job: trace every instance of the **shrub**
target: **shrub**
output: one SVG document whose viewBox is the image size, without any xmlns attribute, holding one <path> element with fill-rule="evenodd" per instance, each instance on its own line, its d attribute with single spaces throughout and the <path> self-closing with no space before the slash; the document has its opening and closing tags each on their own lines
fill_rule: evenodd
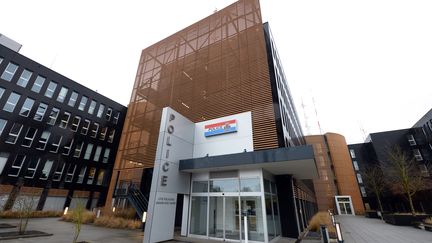
<svg viewBox="0 0 432 243">
<path fill-rule="evenodd" d="M 94 225 L 106 227 L 110 228 L 131 229 L 138 229 L 142 227 L 142 223 L 141 222 L 136 220 L 126 219 L 120 217 L 110 216 L 100 216 L 102 217 L 98 218 L 94 221 Z"/>
<path fill-rule="evenodd" d="M 432 217 L 431 217 L 424 219 L 424 223 L 427 224 L 432 224 Z"/>
<path fill-rule="evenodd" d="M 96 217 L 93 212 L 89 211 L 85 210 L 87 211 L 82 212 L 82 223 L 84 224 L 88 224 L 93 223 Z M 69 211 L 67 214 L 63 215 L 62 214 L 61 220 L 68 222 L 73 222 L 74 220 L 74 213 L 73 211 Z"/>
<path fill-rule="evenodd" d="M 335 233 L 336 231 L 331 221 L 331 218 L 328 212 L 318 212 L 312 217 L 309 223 L 308 229 L 311 231 L 319 232 L 320 230 L 320 225 L 326 225 L 330 233 Z"/>
<path fill-rule="evenodd" d="M 53 217 L 59 217 L 61 216 L 63 212 L 61 211 L 32 211 L 29 216 L 30 218 L 34 218 Z M 9 211 L 4 211 L 0 212 L 0 218 L 19 218 L 19 213 L 18 211 L 14 211 L 8 210 Z"/>
</svg>

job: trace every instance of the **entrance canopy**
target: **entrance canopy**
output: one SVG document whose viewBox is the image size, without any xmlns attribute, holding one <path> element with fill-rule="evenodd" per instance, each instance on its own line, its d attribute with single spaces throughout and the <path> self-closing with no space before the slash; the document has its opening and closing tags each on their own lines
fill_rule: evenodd
<svg viewBox="0 0 432 243">
<path fill-rule="evenodd" d="M 257 151 L 215 156 L 211 156 L 199 158 L 180 160 L 179 170 L 183 172 L 188 172 L 192 173 L 223 170 L 244 169 L 252 169 L 261 168 L 275 175 L 280 175 L 289 174 L 298 179 L 314 179 L 318 178 L 318 174 L 316 165 L 314 159 L 313 147 L 309 144 L 304 146 L 298 146 L 294 147 L 273 149 Z"/>
</svg>

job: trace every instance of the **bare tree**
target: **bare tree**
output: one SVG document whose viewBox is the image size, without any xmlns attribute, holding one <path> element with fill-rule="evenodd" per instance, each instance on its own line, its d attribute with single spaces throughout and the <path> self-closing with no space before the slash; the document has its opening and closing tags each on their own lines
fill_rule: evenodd
<svg viewBox="0 0 432 243">
<path fill-rule="evenodd" d="M 373 166 L 368 167 L 363 174 L 364 182 L 365 180 L 365 185 L 368 189 L 368 190 L 373 192 L 376 196 L 380 211 L 383 212 L 382 202 L 381 201 L 381 197 L 386 188 L 386 183 L 381 167 L 377 165 L 373 165 Z"/>
<path fill-rule="evenodd" d="M 410 156 L 403 152 L 400 147 L 395 147 L 388 151 L 388 159 L 389 159 L 387 168 L 389 182 L 393 189 L 402 194 L 408 200 L 411 212 L 415 216 L 416 214 L 413 202 L 413 197 L 417 192 L 423 188 L 424 184 L 423 178 L 417 163 L 412 156 Z"/>
<path fill-rule="evenodd" d="M 36 202 L 36 200 L 35 195 L 26 195 L 24 196 L 18 196 L 18 197 L 15 202 L 18 207 L 18 215 L 20 220 L 18 228 L 18 231 L 20 235 L 24 234 L 26 230 L 28 223 L 30 217 Z"/>
</svg>

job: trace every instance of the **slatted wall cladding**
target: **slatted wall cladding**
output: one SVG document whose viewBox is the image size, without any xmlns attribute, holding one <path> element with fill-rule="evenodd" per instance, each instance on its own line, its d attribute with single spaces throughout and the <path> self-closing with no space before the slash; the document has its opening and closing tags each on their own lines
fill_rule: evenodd
<svg viewBox="0 0 432 243">
<path fill-rule="evenodd" d="M 164 107 L 169 106 L 194 122 L 198 122 L 248 111 L 252 111 L 253 134 L 254 150 L 278 148 L 275 121 L 265 43 L 260 9 L 258 1 L 252 0 L 243 0 L 235 3 L 159 42 L 143 50 L 140 61 L 133 92 L 129 106 L 126 125 L 123 131 L 122 140 L 116 168 L 153 167 L 160 123 L 161 112 Z"/>
</svg>

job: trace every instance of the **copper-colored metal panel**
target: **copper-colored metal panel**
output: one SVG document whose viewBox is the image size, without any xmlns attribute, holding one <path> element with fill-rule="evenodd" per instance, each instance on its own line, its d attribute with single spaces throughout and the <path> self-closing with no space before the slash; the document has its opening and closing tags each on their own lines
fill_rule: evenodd
<svg viewBox="0 0 432 243">
<path fill-rule="evenodd" d="M 142 176 L 138 173 L 132 173 L 133 168 L 146 168 L 153 167 L 158 137 L 162 109 L 168 105 L 194 122 L 198 122 L 248 111 L 252 112 L 254 150 L 258 150 L 278 147 L 274 112 L 265 41 L 259 2 L 255 0 L 241 0 L 143 50 L 140 60 L 123 132 L 116 162 L 114 175 L 118 170 L 122 171 L 121 178 L 125 177 L 138 182 Z M 112 191 L 117 178 L 113 175 L 109 195 Z"/>
</svg>

